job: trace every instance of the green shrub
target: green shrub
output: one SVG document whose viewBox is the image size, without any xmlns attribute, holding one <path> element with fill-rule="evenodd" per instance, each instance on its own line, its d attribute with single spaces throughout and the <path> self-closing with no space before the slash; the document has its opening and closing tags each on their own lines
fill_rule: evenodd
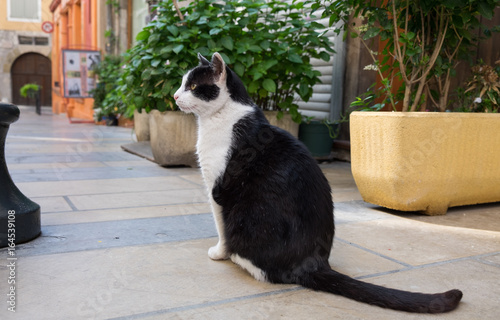
<svg viewBox="0 0 500 320">
<path fill-rule="evenodd" d="M 98 78 L 98 82 L 96 88 L 90 91 L 92 93 L 94 100 L 94 118 L 98 121 L 104 116 L 113 116 L 118 114 L 122 114 L 126 112 L 126 107 L 122 100 L 119 96 L 116 91 L 118 79 L 120 78 L 122 73 L 123 58 L 120 56 L 106 55 L 94 70 Z"/>
<path fill-rule="evenodd" d="M 296 93 L 303 101 L 308 101 L 312 94 L 314 85 L 320 82 L 320 73 L 312 69 L 311 58 L 329 60 L 332 49 L 327 37 L 322 33 L 326 27 L 310 19 L 302 2 L 294 1 L 287 3 L 281 1 L 247 0 L 222 1 L 208 0 L 193 1 L 187 7 L 179 8 L 185 20 L 180 18 L 171 0 L 159 2 L 157 19 L 153 21 L 137 35 L 138 44 L 127 52 L 126 57 L 127 64 L 120 82 L 119 90 L 132 109 L 156 109 L 163 111 L 177 108 L 172 94 L 180 87 L 183 74 L 198 64 L 197 53 L 208 57 L 218 51 L 225 61 L 242 79 L 250 95 L 259 106 L 266 110 L 279 110 L 279 117 L 286 111 L 290 112 L 295 121 L 300 122 L 301 118 L 294 96 Z"/>
<path fill-rule="evenodd" d="M 29 83 L 31 84 L 26 84 L 20 88 L 20 95 L 25 98 L 27 97 L 31 98 L 35 98 L 35 97 L 37 93 L 40 89 L 40 86 L 37 84 L 33 84 Z"/>
<path fill-rule="evenodd" d="M 481 17 L 492 19 L 500 0 L 361 0 L 319 1 L 307 0 L 313 10 L 322 10 L 322 16 L 330 19 L 331 26 L 343 20 L 342 27 L 348 35 L 354 38 L 358 37 L 373 59 L 374 67 L 382 80 L 383 87 L 380 91 L 387 99 L 394 109 L 397 102 L 402 102 L 402 111 L 410 111 L 434 109 L 444 112 L 449 104 L 448 100 L 451 78 L 456 74 L 456 68 L 460 60 L 470 60 L 471 52 L 477 49 L 478 42 L 491 36 L 493 32 L 500 31 L 500 26 L 490 27 L 482 23 Z M 379 35 L 384 44 L 378 50 L 382 57 L 378 57 L 369 48 L 368 41 Z M 398 94 L 394 95 L 391 91 L 393 82 L 397 76 L 403 83 Z M 350 19 L 361 18 L 361 23 L 356 24 Z"/>
</svg>

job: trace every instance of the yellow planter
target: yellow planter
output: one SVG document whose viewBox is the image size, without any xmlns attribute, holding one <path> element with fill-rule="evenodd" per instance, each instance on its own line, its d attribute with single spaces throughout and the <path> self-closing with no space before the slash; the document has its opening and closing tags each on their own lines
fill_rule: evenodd
<svg viewBox="0 0 500 320">
<path fill-rule="evenodd" d="M 350 117 L 351 151 L 352 172 L 360 193 L 365 201 L 388 208 L 404 211 L 420 211 L 429 215 L 441 215 L 446 213 L 449 207 L 500 201 L 500 114 L 458 113 L 412 113 L 390 112 L 353 112 Z"/>
</svg>

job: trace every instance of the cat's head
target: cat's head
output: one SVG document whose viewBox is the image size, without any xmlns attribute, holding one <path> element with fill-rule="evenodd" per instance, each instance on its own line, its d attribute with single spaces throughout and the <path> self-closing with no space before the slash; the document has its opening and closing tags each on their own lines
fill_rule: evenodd
<svg viewBox="0 0 500 320">
<path fill-rule="evenodd" d="M 221 109 L 227 103 L 231 101 L 242 104 L 251 105 L 252 101 L 249 97 L 243 84 L 237 76 L 225 63 L 222 57 L 219 53 L 214 53 L 210 62 L 200 54 L 197 55 L 200 61 L 199 65 L 186 73 L 183 77 L 181 86 L 174 95 L 177 104 L 181 110 L 187 113 L 194 113 L 201 116 L 213 114 Z"/>
</svg>

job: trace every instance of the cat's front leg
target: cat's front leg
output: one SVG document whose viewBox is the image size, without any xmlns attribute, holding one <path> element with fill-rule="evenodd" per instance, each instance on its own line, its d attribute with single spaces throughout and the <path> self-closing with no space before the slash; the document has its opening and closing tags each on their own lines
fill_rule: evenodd
<svg viewBox="0 0 500 320">
<path fill-rule="evenodd" d="M 226 240 L 224 234 L 224 223 L 222 215 L 222 207 L 215 202 L 211 196 L 210 201 L 215 222 L 217 231 L 219 238 L 217 245 L 212 247 L 208 250 L 208 256 L 213 260 L 224 260 L 228 259 L 230 255 L 227 249 Z"/>
<path fill-rule="evenodd" d="M 219 241 L 216 246 L 209 248 L 208 252 L 208 256 L 213 260 L 225 260 L 229 258 L 229 254 L 228 254 L 224 244 L 219 240 Z"/>
</svg>

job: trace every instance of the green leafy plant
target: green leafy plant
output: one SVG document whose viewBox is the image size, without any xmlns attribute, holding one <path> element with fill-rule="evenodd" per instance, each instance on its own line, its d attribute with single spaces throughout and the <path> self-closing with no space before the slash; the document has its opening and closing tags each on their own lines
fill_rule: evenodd
<svg viewBox="0 0 500 320">
<path fill-rule="evenodd" d="M 468 112 L 489 112 L 498 113 L 500 110 L 500 59 L 495 64 L 495 66 L 486 65 L 483 63 L 477 65 L 472 68 L 472 79 L 465 84 L 466 89 L 459 88 L 458 93 L 459 100 L 461 105 L 457 111 Z"/>
<path fill-rule="evenodd" d="M 368 88 L 366 92 L 362 93 L 360 96 L 356 97 L 354 101 L 350 103 L 349 113 L 355 111 L 379 111 L 385 107 L 385 103 L 378 103 L 374 104 L 375 99 L 377 95 L 374 91 L 375 84 L 374 84 Z"/>
<path fill-rule="evenodd" d="M 95 67 L 94 71 L 98 78 L 98 82 L 95 89 L 91 90 L 94 100 L 94 118 L 98 121 L 104 116 L 114 116 L 126 113 L 127 109 L 125 104 L 117 93 L 117 80 L 121 77 L 123 61 L 122 56 L 106 55 L 100 63 Z"/>
<path fill-rule="evenodd" d="M 313 69 L 311 62 L 312 58 L 328 61 L 333 50 L 324 32 L 324 26 L 312 20 L 302 2 L 297 1 L 285 2 L 273 0 L 242 0 L 224 1 L 206 0 L 194 1 L 185 7 L 176 9 L 172 0 L 159 2 L 157 10 L 158 16 L 137 35 L 138 44 L 126 53 L 127 66 L 121 80 L 119 89 L 132 109 L 157 109 L 161 111 L 177 109 L 172 95 L 180 87 L 183 73 L 198 64 L 197 53 L 210 57 L 215 51 L 220 53 L 226 62 L 241 78 L 254 101 L 264 110 L 278 110 L 278 117 L 282 116 L 284 111 L 289 111 L 296 122 L 300 122 L 302 118 L 298 112 L 297 97 L 307 102 L 312 95 L 314 85 L 320 82 L 320 72 Z"/>
<path fill-rule="evenodd" d="M 36 96 L 40 89 L 40 86 L 37 84 L 33 84 L 29 83 L 24 85 L 20 88 L 20 95 L 25 98 L 27 97 L 30 98 L 36 98 Z"/>
<path fill-rule="evenodd" d="M 345 33 L 354 38 L 359 37 L 371 56 L 384 85 L 387 99 L 394 109 L 397 101 L 401 102 L 403 111 L 424 110 L 432 106 L 438 110 L 445 111 L 448 101 L 451 78 L 460 59 L 467 58 L 479 40 L 490 36 L 493 31 L 498 31 L 498 26 L 491 30 L 479 22 L 481 16 L 491 20 L 496 6 L 500 5 L 500 0 L 389 0 L 385 1 L 373 0 L 346 0 L 344 1 L 310 1 L 313 10 L 324 9 L 323 17 L 329 17 L 331 26 L 342 20 Z M 385 46 L 379 50 L 383 57 L 378 57 L 371 51 L 367 41 L 377 36 L 385 42 Z M 394 77 L 402 78 L 403 84 L 398 94 L 391 93 Z M 359 18 L 360 23 L 353 23 L 352 18 Z"/>
</svg>

